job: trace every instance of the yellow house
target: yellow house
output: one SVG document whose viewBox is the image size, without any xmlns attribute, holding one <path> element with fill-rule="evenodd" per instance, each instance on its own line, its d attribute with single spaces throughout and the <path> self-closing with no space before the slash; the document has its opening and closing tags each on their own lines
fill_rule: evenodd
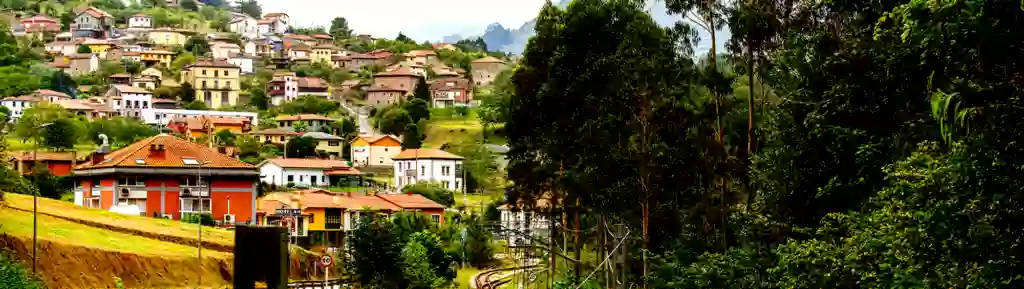
<svg viewBox="0 0 1024 289">
<path fill-rule="evenodd" d="M 333 45 L 329 44 L 321 44 L 313 47 L 312 55 L 311 55 L 310 59 L 312 63 L 321 62 L 333 66 L 332 57 L 336 51 L 340 50 Z"/>
<path fill-rule="evenodd" d="M 188 36 L 180 30 L 171 29 L 167 28 L 161 28 L 159 29 L 155 29 L 149 32 L 149 39 L 153 44 L 170 46 L 173 45 L 183 45 L 186 43 Z"/>
<path fill-rule="evenodd" d="M 192 117 L 182 117 L 173 120 L 167 125 L 176 131 L 181 132 L 188 138 L 194 139 L 209 135 L 211 131 L 215 134 L 223 130 L 229 131 L 236 135 L 244 133 L 248 131 L 250 126 L 248 118 L 242 117 L 224 117 L 202 116 L 194 116 Z"/>
<path fill-rule="evenodd" d="M 308 137 L 313 138 L 316 143 L 316 150 L 325 152 L 330 155 L 337 156 L 341 156 L 343 151 L 343 146 L 344 140 L 343 138 L 326 133 L 312 131 L 314 132 L 308 132 L 303 134 L 303 137 Z"/>
<path fill-rule="evenodd" d="M 257 225 L 277 225 L 282 216 L 277 215 L 279 209 L 298 209 L 300 214 L 297 220 L 299 230 L 292 236 L 309 237 L 305 242 L 309 244 L 326 244 L 333 247 L 341 247 L 344 242 L 345 232 L 350 231 L 362 220 L 380 215 L 388 215 L 405 209 L 381 196 L 350 192 L 329 192 L 325 190 L 312 189 L 289 193 L 271 193 L 257 200 Z"/>
<path fill-rule="evenodd" d="M 170 67 L 174 53 L 169 51 L 161 50 L 150 50 L 148 51 L 140 51 L 139 53 L 141 61 L 149 65 L 158 64 L 156 63 L 162 64 L 166 67 Z"/>
<path fill-rule="evenodd" d="M 401 152 L 401 142 L 397 137 L 389 135 L 381 136 L 362 136 L 353 141 L 351 145 L 351 156 L 354 166 L 369 166 L 390 167 L 394 164 L 391 158 Z"/>
<path fill-rule="evenodd" d="M 286 143 L 293 138 L 298 136 L 299 134 L 290 128 L 272 128 L 268 129 L 253 131 L 250 134 L 258 141 L 269 144 L 277 144 L 282 145 Z"/>
<path fill-rule="evenodd" d="M 92 53 L 96 53 L 102 55 L 100 57 L 105 56 L 105 52 L 114 46 L 114 45 L 107 40 L 99 39 L 88 39 L 84 41 L 83 40 L 82 44 L 88 46 L 92 52 Z"/>
<path fill-rule="evenodd" d="M 240 75 L 241 71 L 240 67 L 224 61 L 216 60 L 202 60 L 187 66 L 181 72 L 181 82 L 190 84 L 194 90 L 196 99 L 204 102 L 208 108 L 215 109 L 240 105 L 242 102 L 239 97 L 240 85 Z"/>
</svg>

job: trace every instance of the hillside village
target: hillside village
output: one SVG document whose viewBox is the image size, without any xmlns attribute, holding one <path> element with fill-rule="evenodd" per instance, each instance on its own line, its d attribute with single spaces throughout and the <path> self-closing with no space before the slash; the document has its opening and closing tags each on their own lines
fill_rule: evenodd
<svg viewBox="0 0 1024 289">
<path fill-rule="evenodd" d="M 239 224 L 288 227 L 297 247 L 332 252 L 345 248 L 346 234 L 368 218 L 412 212 L 427 219 L 435 227 L 469 225 L 448 222 L 478 214 L 498 201 L 504 181 L 498 167 L 503 142 L 499 132 L 481 130 L 480 107 L 486 103 L 492 86 L 516 60 L 473 43 L 418 43 L 401 34 L 395 39 L 352 32 L 344 21 L 331 27 L 295 27 L 287 11 L 262 12 L 254 1 L 230 5 L 220 1 L 160 0 L 124 4 L 117 1 L 94 1 L 89 5 L 28 0 L 20 9 L 9 7 L 0 13 L 11 26 L 0 38 L 2 49 L 18 53 L 15 61 L 0 62 L 0 106 L 4 119 L 4 152 L 12 178 L 0 186 L 0 190 L 19 194 L 38 186 L 42 197 L 64 200 L 81 208 L 230 229 Z M 52 287 L 65 285 L 45 274 L 41 278 Z M 139 279 L 130 282 L 141 286 L 150 281 Z"/>
</svg>

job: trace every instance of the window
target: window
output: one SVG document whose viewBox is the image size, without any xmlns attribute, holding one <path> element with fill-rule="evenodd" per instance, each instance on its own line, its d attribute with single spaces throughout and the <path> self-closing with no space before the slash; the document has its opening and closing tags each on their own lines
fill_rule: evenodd
<svg viewBox="0 0 1024 289">
<path fill-rule="evenodd" d="M 310 176 L 310 183 L 315 185 L 317 182 L 317 176 Z"/>
<path fill-rule="evenodd" d="M 118 185 L 127 186 L 144 186 L 144 180 L 138 176 L 121 176 L 118 180 Z"/>
<path fill-rule="evenodd" d="M 289 182 L 293 182 L 294 180 L 294 176 L 292 175 L 288 175 L 287 177 L 287 181 Z"/>
<path fill-rule="evenodd" d="M 325 229 L 341 229 L 342 223 L 342 218 L 341 209 L 325 208 Z"/>
<path fill-rule="evenodd" d="M 441 217 L 439 214 L 432 214 L 431 216 L 431 220 L 436 223 L 440 223 Z"/>
<path fill-rule="evenodd" d="M 279 139 L 280 141 L 284 142 L 285 140 L 285 136 L 280 136 Z"/>
<path fill-rule="evenodd" d="M 219 72 L 218 70 L 214 70 L 214 77 L 219 77 Z"/>
<path fill-rule="evenodd" d="M 231 81 L 226 81 L 226 87 L 227 89 L 231 89 L 232 85 L 231 87 Z"/>
<path fill-rule="evenodd" d="M 207 75 L 206 70 L 200 70 L 202 75 L 205 75 L 203 76 Z"/>
<path fill-rule="evenodd" d="M 190 186 L 195 187 L 204 186 L 207 184 L 208 180 L 200 180 L 202 179 L 195 176 L 186 176 L 181 179 L 181 186 Z"/>
<path fill-rule="evenodd" d="M 182 160 L 183 164 L 188 165 L 199 165 L 199 163 L 195 158 L 187 157 L 183 157 Z"/>
<path fill-rule="evenodd" d="M 224 71 L 223 75 L 226 77 L 230 74 L 229 73 L 228 71 Z"/>
<path fill-rule="evenodd" d="M 180 211 L 183 213 L 207 213 L 211 211 L 211 199 L 207 198 L 181 198 L 181 206 Z"/>
<path fill-rule="evenodd" d="M 340 144 L 340 142 L 338 141 L 329 141 L 328 144 L 328 146 L 339 146 Z"/>
<path fill-rule="evenodd" d="M 421 176 L 425 176 L 425 166 L 421 166 L 420 175 Z"/>
<path fill-rule="evenodd" d="M 206 89 L 207 87 L 206 81 L 204 79 L 201 83 L 201 85 L 202 89 Z"/>
<path fill-rule="evenodd" d="M 451 175 L 451 167 L 449 166 L 442 166 L 441 169 L 441 176 L 447 176 Z"/>
<path fill-rule="evenodd" d="M 221 92 L 221 104 L 226 106 L 227 105 L 229 104 L 229 93 L 225 91 L 226 92 Z"/>
<path fill-rule="evenodd" d="M 213 88 L 216 89 L 220 88 L 219 86 L 219 82 L 218 80 L 214 80 L 213 83 Z"/>
<path fill-rule="evenodd" d="M 449 184 L 451 183 L 448 181 L 442 181 L 442 183 L 443 187 L 447 189 L 450 188 Z"/>
</svg>

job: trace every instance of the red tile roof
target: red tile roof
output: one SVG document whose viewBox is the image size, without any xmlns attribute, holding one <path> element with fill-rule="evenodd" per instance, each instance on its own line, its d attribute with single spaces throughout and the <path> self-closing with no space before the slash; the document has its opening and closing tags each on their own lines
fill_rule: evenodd
<svg viewBox="0 0 1024 289">
<path fill-rule="evenodd" d="M 302 77 L 298 79 L 298 87 L 303 88 L 327 88 L 328 84 L 321 79 L 317 77 Z"/>
<path fill-rule="evenodd" d="M 25 96 L 10 97 L 6 97 L 1 100 L 5 101 L 27 101 L 34 102 L 38 101 L 35 97 L 27 95 L 23 95 Z"/>
<path fill-rule="evenodd" d="M 47 89 L 39 89 L 41 90 L 37 90 L 34 94 L 36 95 L 45 96 L 55 96 L 63 98 L 70 98 L 70 96 L 64 93 Z"/>
<path fill-rule="evenodd" d="M 345 168 L 343 169 L 334 169 L 326 170 L 325 169 L 324 174 L 329 175 L 360 175 L 363 173 L 353 168 Z"/>
<path fill-rule="evenodd" d="M 443 159 L 460 160 L 464 158 L 441 150 L 435 149 L 407 149 L 396 155 L 392 157 L 392 160 L 424 159 Z"/>
<path fill-rule="evenodd" d="M 75 10 L 77 14 L 86 13 L 92 17 L 98 18 L 111 17 L 112 17 L 110 14 L 104 11 L 94 7 L 86 7 L 84 8 L 80 8 Z"/>
<path fill-rule="evenodd" d="M 422 56 L 437 55 L 435 54 L 437 53 L 432 50 L 412 50 L 405 54 L 405 56 L 410 57 L 417 57 Z"/>
<path fill-rule="evenodd" d="M 239 66 L 230 63 L 225 61 L 219 60 L 212 60 L 206 59 L 208 60 L 200 60 L 195 63 L 186 66 L 186 68 L 197 67 L 210 67 L 231 68 L 239 68 Z"/>
<path fill-rule="evenodd" d="M 347 162 L 343 160 L 306 159 L 298 158 L 277 158 L 264 161 L 264 163 L 271 163 L 284 168 L 295 168 L 326 169 L 340 169 L 349 168 Z"/>
<path fill-rule="evenodd" d="M 293 39 L 306 41 L 311 40 L 315 39 L 314 38 L 310 36 L 301 34 L 287 34 L 282 37 L 282 38 L 287 39 Z"/>
<path fill-rule="evenodd" d="M 372 145 L 377 142 L 384 139 L 389 138 L 396 142 L 401 143 L 401 141 L 398 137 L 390 135 L 381 135 L 377 136 L 365 136 L 359 137 L 363 140 L 367 142 Z"/>
<path fill-rule="evenodd" d="M 334 193 L 323 190 L 307 190 L 293 193 L 275 193 L 267 195 L 260 200 L 260 205 L 274 206 L 278 203 L 283 204 L 290 204 L 295 196 L 302 209 L 311 208 L 340 208 L 348 210 L 360 210 L 367 209 L 375 211 L 400 211 L 402 208 L 381 198 L 374 196 L 369 196 L 359 193 Z M 272 213 L 274 209 L 262 208 L 257 209 L 264 212 Z"/>
<path fill-rule="evenodd" d="M 204 116 L 199 117 L 181 117 L 171 121 L 175 123 L 184 123 L 190 130 L 205 131 L 207 123 L 215 127 L 219 125 L 225 125 L 244 126 L 249 123 L 248 118 L 242 117 L 226 117 Z"/>
<path fill-rule="evenodd" d="M 186 164 L 185 159 L 191 159 L 202 165 L 203 168 L 228 169 L 255 170 L 255 167 L 239 160 L 217 152 L 205 146 L 194 143 L 166 134 L 161 134 L 137 142 L 108 154 L 103 162 L 97 164 L 87 163 L 80 166 L 75 170 L 111 167 L 125 167 L 148 168 L 156 167 L 173 168 L 196 168 L 199 166 Z M 164 149 L 160 151 L 154 151 L 151 145 L 163 145 Z M 141 165 L 138 160 L 142 160 Z"/>
<path fill-rule="evenodd" d="M 268 13 L 264 15 L 264 18 L 277 17 L 284 16 L 288 16 L 288 14 L 287 13 L 279 12 L 271 12 L 273 13 Z"/>
<path fill-rule="evenodd" d="M 322 39 L 333 39 L 333 37 L 329 35 L 325 34 L 316 34 L 312 35 L 313 38 Z"/>
<path fill-rule="evenodd" d="M 24 151 L 20 153 L 16 152 L 10 154 L 11 158 L 18 160 L 27 161 L 31 161 L 37 158 L 44 161 L 71 161 L 75 159 L 72 152 L 36 152 L 34 157 L 33 152 L 28 151 Z"/>
<path fill-rule="evenodd" d="M 390 71 L 386 71 L 378 73 L 374 75 L 375 77 L 386 76 L 406 76 L 419 77 L 419 75 L 412 71 L 409 67 L 402 66 L 398 68 Z"/>
<path fill-rule="evenodd" d="M 444 206 L 418 194 L 379 194 L 378 197 L 394 204 L 404 209 L 444 209 Z"/>
</svg>

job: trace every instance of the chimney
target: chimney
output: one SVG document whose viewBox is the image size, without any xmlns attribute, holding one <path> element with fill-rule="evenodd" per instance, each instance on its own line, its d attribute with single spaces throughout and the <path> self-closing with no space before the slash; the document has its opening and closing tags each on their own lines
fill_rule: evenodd
<svg viewBox="0 0 1024 289">
<path fill-rule="evenodd" d="M 350 198 L 352 197 L 352 193 L 353 192 L 349 191 L 344 194 L 348 195 L 346 196 Z"/>
<path fill-rule="evenodd" d="M 408 191 L 407 194 L 408 195 L 410 196 L 414 194 L 410 191 Z"/>
<path fill-rule="evenodd" d="M 91 165 L 96 165 L 101 163 L 105 160 L 105 156 L 110 153 L 110 147 L 108 142 L 108 138 L 105 134 L 101 134 L 98 136 L 102 141 L 101 146 L 92 154 L 91 161 Z"/>
</svg>

